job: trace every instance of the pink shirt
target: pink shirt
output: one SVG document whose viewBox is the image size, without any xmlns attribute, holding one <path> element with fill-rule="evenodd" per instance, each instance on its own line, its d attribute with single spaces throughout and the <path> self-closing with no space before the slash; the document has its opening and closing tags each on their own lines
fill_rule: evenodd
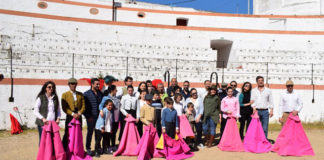
<svg viewBox="0 0 324 160">
<path fill-rule="evenodd" d="M 223 99 L 221 103 L 221 110 L 223 113 L 224 111 L 223 116 L 226 120 L 227 117 L 234 117 L 239 118 L 240 116 L 240 107 L 239 103 L 238 98 L 237 98 L 233 96 L 231 98 L 227 96 L 224 98 Z M 226 112 L 232 112 L 231 114 L 227 114 Z"/>
</svg>

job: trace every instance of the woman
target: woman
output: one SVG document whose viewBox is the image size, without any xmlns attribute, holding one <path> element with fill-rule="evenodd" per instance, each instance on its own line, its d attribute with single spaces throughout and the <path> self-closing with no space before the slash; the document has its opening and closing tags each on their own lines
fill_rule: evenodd
<svg viewBox="0 0 324 160">
<path fill-rule="evenodd" d="M 145 90 L 141 90 L 140 93 L 140 95 L 137 101 L 137 111 L 136 115 L 137 123 L 137 127 L 140 137 L 142 137 L 143 131 L 143 124 L 140 120 L 140 110 L 144 105 L 145 103 L 146 105 L 145 100 L 145 96 L 147 93 L 147 91 Z"/>
<path fill-rule="evenodd" d="M 243 137 L 244 127 L 246 132 L 251 120 L 251 116 L 253 112 L 251 105 L 253 102 L 251 99 L 251 92 L 252 86 L 250 82 L 245 82 L 243 85 L 241 91 L 243 92 L 239 95 L 240 113 L 241 117 L 239 118 L 240 124 L 240 136 L 243 141 L 244 135 Z M 245 125 L 246 123 L 246 127 Z"/>
<path fill-rule="evenodd" d="M 204 110 L 203 100 L 198 96 L 198 93 L 196 89 L 194 88 L 193 87 L 190 91 L 190 97 L 186 99 L 186 103 L 184 104 L 192 103 L 194 106 L 195 114 L 196 112 L 195 119 L 195 126 L 196 134 L 197 134 L 195 142 L 195 146 L 204 147 L 204 145 L 202 143 L 202 124 L 201 120 Z M 185 110 L 187 109 L 187 105 L 186 104 Z"/>
<path fill-rule="evenodd" d="M 117 93 L 117 87 L 114 85 L 110 85 L 108 89 L 109 95 L 114 104 L 114 120 L 112 128 L 112 132 L 110 140 L 111 140 L 112 151 L 115 152 L 117 150 L 116 141 L 116 134 L 117 132 L 120 119 L 119 120 L 120 110 L 120 105 L 121 107 L 120 99 L 116 97 Z"/>
<path fill-rule="evenodd" d="M 143 81 L 142 83 L 141 81 L 138 87 L 137 92 L 136 91 L 135 95 L 138 99 L 140 96 L 141 91 L 147 91 L 147 87 L 146 82 Z"/>
<path fill-rule="evenodd" d="M 219 123 L 220 111 L 220 100 L 218 96 L 217 95 L 217 86 L 215 85 L 213 85 L 208 92 L 208 93 L 204 99 L 203 106 L 204 104 L 204 109 L 203 114 L 204 112 L 203 125 L 203 129 L 205 137 L 205 142 L 208 148 L 211 147 L 216 133 L 216 126 L 218 121 Z"/>
<path fill-rule="evenodd" d="M 48 123 L 48 121 L 55 121 L 58 125 L 60 120 L 61 115 L 60 106 L 58 98 L 56 91 L 56 86 L 54 82 L 50 81 L 48 81 L 43 85 L 41 90 L 37 96 L 36 103 L 34 110 L 34 114 L 36 117 L 36 122 L 35 122 L 37 126 L 39 134 L 39 141 L 41 140 L 42 128 L 44 125 Z"/>
</svg>

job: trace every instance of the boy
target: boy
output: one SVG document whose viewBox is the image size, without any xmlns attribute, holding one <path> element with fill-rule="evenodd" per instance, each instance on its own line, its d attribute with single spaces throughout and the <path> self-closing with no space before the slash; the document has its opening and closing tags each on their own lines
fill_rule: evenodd
<svg viewBox="0 0 324 160">
<path fill-rule="evenodd" d="M 110 138 L 112 130 L 112 128 L 114 120 L 114 115 L 113 111 L 114 105 L 112 100 L 111 99 L 107 99 L 104 104 L 105 108 L 104 107 L 103 112 L 104 116 L 102 118 L 99 114 L 96 124 L 95 131 L 95 156 L 98 157 L 104 152 L 106 154 L 111 154 L 112 152 L 112 150 L 110 148 Z M 103 150 L 101 150 L 100 144 L 102 137 L 103 139 Z"/>
<path fill-rule="evenodd" d="M 192 131 L 194 131 L 195 124 L 195 120 L 196 112 L 195 114 L 194 104 L 191 102 L 190 101 L 187 105 L 187 109 L 185 114 L 190 124 Z M 187 144 L 188 144 L 192 151 L 198 151 L 198 149 L 193 140 L 189 137 L 187 137 L 186 140 Z"/>
<path fill-rule="evenodd" d="M 145 103 L 143 107 L 141 107 L 140 112 L 140 119 L 144 125 L 149 126 L 147 125 L 153 124 L 153 127 L 156 121 L 155 114 L 155 110 L 153 106 L 152 107 L 152 102 L 153 96 L 151 94 L 147 94 L 145 95 L 145 99 L 146 105 Z"/>
<path fill-rule="evenodd" d="M 161 110 L 163 106 L 162 103 L 159 92 L 155 91 L 153 91 L 153 98 L 152 105 L 155 109 L 155 113 L 156 119 L 157 120 L 156 127 L 159 137 L 161 136 L 162 129 L 161 126 Z"/>
<path fill-rule="evenodd" d="M 174 139 L 175 137 L 175 133 L 179 133 L 179 124 L 177 115 L 177 111 L 173 108 L 173 105 L 174 101 L 170 98 L 169 97 L 165 99 L 165 101 L 167 106 L 168 107 L 164 109 L 162 113 L 162 132 L 167 134 L 169 136 Z"/>
</svg>

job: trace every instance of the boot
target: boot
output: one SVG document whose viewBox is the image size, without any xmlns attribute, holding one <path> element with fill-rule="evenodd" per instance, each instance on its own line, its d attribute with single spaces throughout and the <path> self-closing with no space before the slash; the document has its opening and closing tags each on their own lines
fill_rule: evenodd
<svg viewBox="0 0 324 160">
<path fill-rule="evenodd" d="M 212 135 L 211 135 L 209 139 L 208 145 L 207 146 L 208 148 L 212 147 L 212 142 L 213 144 L 214 138 L 216 136 Z"/>
<path fill-rule="evenodd" d="M 208 143 L 210 135 L 206 134 L 204 137 L 204 139 L 205 147 Z"/>
</svg>

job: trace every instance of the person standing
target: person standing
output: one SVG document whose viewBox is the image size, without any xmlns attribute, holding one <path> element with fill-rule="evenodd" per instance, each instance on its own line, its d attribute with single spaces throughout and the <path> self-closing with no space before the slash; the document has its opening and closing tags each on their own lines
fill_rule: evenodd
<svg viewBox="0 0 324 160">
<path fill-rule="evenodd" d="M 125 87 L 122 88 L 122 96 L 129 94 L 128 93 L 128 86 L 133 86 L 133 78 L 129 76 L 127 76 L 124 81 Z"/>
<path fill-rule="evenodd" d="M 254 101 L 253 105 L 252 103 L 253 113 L 258 112 L 259 117 L 266 137 L 267 139 L 268 133 L 269 116 L 271 118 L 273 115 L 273 107 L 274 109 L 273 100 L 272 91 L 268 88 L 264 86 L 264 79 L 262 76 L 258 76 L 256 77 L 257 87 L 252 90 L 252 98 L 250 98 Z M 269 111 L 270 108 L 270 113 Z"/>
<path fill-rule="evenodd" d="M 199 97 L 203 99 L 205 98 L 208 93 L 211 86 L 211 84 L 210 80 L 205 80 L 204 83 L 204 90 L 199 92 Z"/>
<path fill-rule="evenodd" d="M 35 123 L 37 126 L 39 134 L 39 142 L 41 141 L 42 127 L 50 121 L 54 121 L 58 124 L 59 124 L 61 115 L 61 113 L 59 101 L 56 91 L 56 86 L 54 82 L 52 81 L 47 81 L 42 87 L 41 91 L 38 93 L 34 110 L 34 115 L 36 116 L 36 120 Z"/>
<path fill-rule="evenodd" d="M 253 112 L 253 110 L 251 106 L 252 103 L 253 105 L 253 101 L 251 100 L 251 96 L 252 84 L 249 82 L 245 82 L 242 87 L 241 91 L 242 91 L 240 95 L 239 94 L 240 112 L 241 117 L 239 118 L 240 124 L 240 136 L 243 141 L 244 135 L 244 127 L 246 132 L 249 126 L 251 120 L 251 116 Z"/>
<path fill-rule="evenodd" d="M 221 84 L 222 89 L 221 87 L 218 91 L 218 94 L 221 102 L 227 95 L 227 91 L 226 91 L 228 84 L 224 82 Z M 220 130 L 221 136 L 219 137 L 222 137 L 226 124 L 226 120 L 223 116 L 222 110 L 221 112 L 221 125 Z"/>
<path fill-rule="evenodd" d="M 100 90 L 99 89 L 99 83 L 100 85 L 99 79 L 95 78 L 92 78 L 91 81 L 91 88 L 87 91 L 84 94 L 85 103 L 86 109 L 84 113 L 85 119 L 86 117 L 87 126 L 86 145 L 87 154 L 92 156 L 93 154 L 91 151 L 91 143 L 92 137 L 97 119 L 99 114 L 99 105 L 102 99 L 102 94 Z"/>
<path fill-rule="evenodd" d="M 139 83 L 141 84 L 138 85 L 137 92 L 135 94 L 135 95 L 138 99 L 140 96 L 141 91 L 145 91 L 147 94 L 147 87 L 146 82 L 143 81 Z"/>
<path fill-rule="evenodd" d="M 103 87 L 107 89 L 103 91 L 103 96 L 108 96 L 109 92 L 108 90 L 109 86 L 111 86 L 113 83 L 114 82 L 119 80 L 114 77 L 110 75 L 108 75 L 104 77 L 104 83 L 105 87 Z"/>
<path fill-rule="evenodd" d="M 237 82 L 236 81 L 232 81 L 231 80 L 230 85 L 233 89 L 233 96 L 238 98 L 238 97 L 240 93 L 240 92 L 236 90 L 237 86 Z"/>
<path fill-rule="evenodd" d="M 286 82 L 286 86 L 287 90 L 281 95 L 279 103 L 279 121 L 282 125 L 282 127 L 285 123 L 290 113 L 292 113 L 295 117 L 300 112 L 303 106 L 303 104 L 300 96 L 295 92 L 294 91 L 293 86 L 294 88 L 294 84 L 293 81 L 289 80 Z"/>
<path fill-rule="evenodd" d="M 147 92 L 148 94 L 152 94 L 154 90 L 154 88 L 152 84 L 152 81 L 151 80 L 147 80 L 146 83 L 147 88 Z"/>
<path fill-rule="evenodd" d="M 174 94 L 175 88 L 176 86 L 180 88 L 178 85 L 177 79 L 176 78 L 172 78 L 171 81 L 171 86 L 167 88 L 167 93 L 169 97 L 173 97 L 171 95 L 172 91 Z"/>
<path fill-rule="evenodd" d="M 162 132 L 161 119 L 161 115 L 162 115 L 161 111 L 163 107 L 162 101 L 160 96 L 159 92 L 155 91 L 154 90 L 152 94 L 153 96 L 152 105 L 155 109 L 156 125 L 157 132 L 159 136 L 160 136 Z"/>
<path fill-rule="evenodd" d="M 184 81 L 183 86 L 183 91 L 182 89 L 181 93 L 184 99 L 185 100 L 190 97 L 190 90 L 189 92 L 190 85 L 189 81 Z"/>
<path fill-rule="evenodd" d="M 140 113 L 141 109 L 145 104 L 146 103 L 145 96 L 147 95 L 147 91 L 145 90 L 141 90 L 140 93 L 139 98 L 137 100 L 137 106 L 136 111 L 137 109 L 136 118 L 137 119 L 138 119 L 137 127 L 140 137 L 142 137 L 143 131 L 143 124 L 141 120 L 140 122 Z"/>
<path fill-rule="evenodd" d="M 225 120 L 226 121 L 227 121 L 228 118 L 235 117 L 233 118 L 238 119 L 240 116 L 240 105 L 238 99 L 233 95 L 234 91 L 235 90 L 231 87 L 228 87 L 226 91 L 227 91 L 227 95 L 221 102 L 221 110 L 223 114 L 224 115 L 222 115 Z M 226 122 L 225 123 L 226 126 Z"/>
<path fill-rule="evenodd" d="M 177 116 L 177 112 L 173 107 L 174 101 L 170 98 L 169 97 L 165 99 L 167 107 L 162 112 L 162 121 L 161 119 L 162 125 L 162 133 L 165 133 L 170 137 L 174 139 L 176 133 L 179 133 L 179 121 Z"/>
<path fill-rule="evenodd" d="M 158 85 L 157 83 L 157 91 L 160 95 L 160 97 L 163 105 L 164 102 L 164 99 L 169 96 L 167 95 L 169 94 L 165 93 L 164 84 L 163 83 L 159 83 Z"/>
<path fill-rule="evenodd" d="M 220 100 L 218 96 L 217 95 L 217 86 L 215 85 L 213 85 L 210 89 L 208 93 L 203 102 L 204 107 L 203 127 L 203 129 L 205 137 L 205 141 L 208 148 L 212 146 L 213 141 L 216 134 L 216 127 L 220 117 Z"/>
<path fill-rule="evenodd" d="M 68 85 L 70 89 L 70 90 L 62 94 L 61 105 L 62 103 L 62 109 L 66 114 L 65 129 L 65 133 L 63 137 L 63 145 L 65 149 L 66 150 L 68 146 L 68 141 L 69 133 L 68 126 L 71 121 L 73 118 L 79 121 L 82 127 L 82 114 L 84 113 L 85 109 L 85 102 L 83 94 L 80 92 L 76 91 L 77 85 L 77 80 L 74 78 L 70 78 L 68 81 Z"/>
<path fill-rule="evenodd" d="M 135 118 L 136 118 L 137 100 L 136 96 L 134 94 L 134 90 L 133 86 L 129 85 L 127 88 L 127 92 L 128 94 L 123 96 L 121 100 L 121 107 L 120 109 L 121 113 L 120 118 L 121 116 L 121 121 L 119 137 L 119 141 L 121 140 L 123 132 L 125 125 L 125 117 L 131 116 Z M 136 119 L 136 123 L 138 123 L 138 119 Z"/>
</svg>

